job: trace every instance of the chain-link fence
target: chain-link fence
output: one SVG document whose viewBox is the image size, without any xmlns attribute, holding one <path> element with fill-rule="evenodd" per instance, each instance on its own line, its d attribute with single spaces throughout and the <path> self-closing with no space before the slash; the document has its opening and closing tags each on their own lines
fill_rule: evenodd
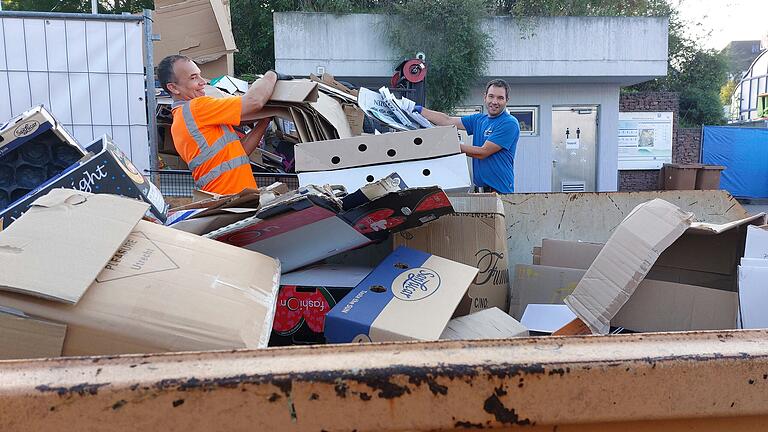
<svg viewBox="0 0 768 432">
<path fill-rule="evenodd" d="M 175 197 L 190 197 L 195 187 L 191 171 L 185 170 L 160 170 L 154 172 L 158 180 L 158 186 L 161 192 L 164 196 Z M 299 186 L 298 179 L 296 174 L 271 173 L 254 173 L 254 177 L 258 186 L 263 187 L 276 182 L 280 182 L 285 183 L 290 189 L 297 189 Z"/>
</svg>

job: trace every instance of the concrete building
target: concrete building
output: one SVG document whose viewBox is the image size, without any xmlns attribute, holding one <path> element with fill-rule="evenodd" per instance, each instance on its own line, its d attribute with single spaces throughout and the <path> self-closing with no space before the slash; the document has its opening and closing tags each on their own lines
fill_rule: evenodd
<svg viewBox="0 0 768 432">
<path fill-rule="evenodd" d="M 668 20 L 664 18 L 608 17 L 557 17 L 536 19 L 535 35 L 526 34 L 512 17 L 495 17 L 483 23 L 485 30 L 495 38 L 494 56 L 485 75 L 489 78 L 503 78 L 512 85 L 509 107 L 519 118 L 527 121 L 517 149 L 515 168 L 515 190 L 521 192 L 568 191 L 616 191 L 618 183 L 619 88 L 666 75 L 667 59 Z M 340 15 L 290 12 L 274 14 L 276 68 L 282 72 L 298 75 L 327 71 L 353 84 L 376 88 L 387 84 L 395 66 L 401 60 L 385 40 L 386 16 L 368 14 Z M 485 80 L 474 85 L 463 105 L 469 111 L 481 107 Z M 427 93 L 432 84 L 427 76 Z"/>
</svg>

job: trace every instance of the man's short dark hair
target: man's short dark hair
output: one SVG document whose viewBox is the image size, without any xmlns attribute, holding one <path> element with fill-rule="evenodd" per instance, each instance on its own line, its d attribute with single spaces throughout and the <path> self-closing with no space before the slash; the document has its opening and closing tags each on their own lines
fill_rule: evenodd
<svg viewBox="0 0 768 432">
<path fill-rule="evenodd" d="M 509 95 L 510 89 L 509 85 L 502 79 L 494 79 L 490 81 L 489 81 L 486 86 L 486 93 L 487 95 L 489 89 L 491 86 L 504 88 L 506 97 L 506 99 L 509 99 Z"/>
<path fill-rule="evenodd" d="M 163 89 L 170 93 L 170 91 L 167 87 L 168 83 L 176 82 L 176 78 L 174 74 L 173 67 L 177 61 L 181 60 L 192 61 L 187 56 L 179 55 L 171 55 L 164 58 L 158 65 L 157 72 L 158 79 Z"/>
</svg>

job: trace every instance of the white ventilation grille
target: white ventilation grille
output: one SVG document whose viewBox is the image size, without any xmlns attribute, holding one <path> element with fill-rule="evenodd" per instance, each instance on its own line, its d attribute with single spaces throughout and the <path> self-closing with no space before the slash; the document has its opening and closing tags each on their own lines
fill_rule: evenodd
<svg viewBox="0 0 768 432">
<path fill-rule="evenodd" d="M 561 192 L 585 192 L 585 181 L 561 181 Z"/>
</svg>

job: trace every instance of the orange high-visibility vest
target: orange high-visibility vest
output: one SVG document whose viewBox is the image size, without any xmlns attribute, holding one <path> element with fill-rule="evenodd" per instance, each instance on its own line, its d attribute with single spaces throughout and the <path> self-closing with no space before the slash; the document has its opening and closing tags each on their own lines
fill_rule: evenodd
<svg viewBox="0 0 768 432">
<path fill-rule="evenodd" d="M 240 124 L 241 104 L 241 97 L 215 98 L 204 96 L 187 101 L 175 101 L 172 108 L 173 118 L 171 132 L 176 150 L 189 167 L 192 172 L 196 188 L 218 194 L 236 194 L 247 188 L 257 188 L 251 169 L 249 158 L 232 126 Z"/>
</svg>

